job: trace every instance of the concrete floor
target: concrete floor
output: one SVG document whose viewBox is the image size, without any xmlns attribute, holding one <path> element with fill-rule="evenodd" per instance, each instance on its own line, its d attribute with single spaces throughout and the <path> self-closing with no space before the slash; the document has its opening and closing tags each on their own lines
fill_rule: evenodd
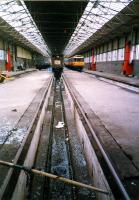
<svg viewBox="0 0 139 200">
<path fill-rule="evenodd" d="M 125 152 L 127 155 L 131 156 L 132 160 L 137 168 L 139 169 L 139 112 L 139 94 L 136 93 L 105 82 L 98 80 L 90 75 L 83 73 L 73 71 L 65 70 L 64 72 L 76 89 L 88 104 L 91 108 L 98 116 L 101 120 L 104 125 L 107 129 L 110 132 L 117 142 Z"/>
<path fill-rule="evenodd" d="M 21 78 L 15 78 L 15 80 L 0 84 L 0 95 L 1 93 L 0 100 L 0 144 L 3 140 L 4 135 L 14 127 L 31 102 L 35 96 L 36 94 L 50 76 L 52 74 L 46 71 L 38 71 L 27 75 L 25 75 Z"/>
</svg>

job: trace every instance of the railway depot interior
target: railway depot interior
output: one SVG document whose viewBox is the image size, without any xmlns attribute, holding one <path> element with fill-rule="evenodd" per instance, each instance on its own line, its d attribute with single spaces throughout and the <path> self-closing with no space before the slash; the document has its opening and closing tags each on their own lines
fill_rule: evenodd
<svg viewBox="0 0 139 200">
<path fill-rule="evenodd" d="M 139 82 L 139 0 L 66 0 L 62 1 L 46 0 L 41 1 L 33 0 L 0 0 L 0 125 L 0 200 L 70 200 L 94 199 L 99 200 L 139 200 Z"/>
</svg>

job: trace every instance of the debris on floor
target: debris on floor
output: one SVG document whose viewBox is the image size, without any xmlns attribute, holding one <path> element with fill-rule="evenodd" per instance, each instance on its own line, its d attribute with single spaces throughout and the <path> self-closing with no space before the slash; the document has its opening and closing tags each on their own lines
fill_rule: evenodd
<svg viewBox="0 0 139 200">
<path fill-rule="evenodd" d="M 59 128 L 63 128 L 64 126 L 64 122 L 58 122 L 58 124 L 54 127 Z"/>
<path fill-rule="evenodd" d="M 17 112 L 17 109 L 14 109 L 11 111 L 16 112 Z"/>
</svg>

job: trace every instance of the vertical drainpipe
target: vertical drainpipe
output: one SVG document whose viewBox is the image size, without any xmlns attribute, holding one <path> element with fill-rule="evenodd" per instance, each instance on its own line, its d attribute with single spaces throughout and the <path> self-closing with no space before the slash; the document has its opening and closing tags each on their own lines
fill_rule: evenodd
<svg viewBox="0 0 139 200">
<path fill-rule="evenodd" d="M 91 70 L 96 71 L 96 57 L 94 52 L 94 48 L 93 47 L 92 54 L 92 63 Z"/>
<path fill-rule="evenodd" d="M 131 42 L 130 41 L 126 41 L 125 46 L 124 62 L 123 67 L 123 74 L 128 75 L 133 75 L 133 66 L 134 65 L 130 64 L 130 60 L 131 46 Z"/>
</svg>

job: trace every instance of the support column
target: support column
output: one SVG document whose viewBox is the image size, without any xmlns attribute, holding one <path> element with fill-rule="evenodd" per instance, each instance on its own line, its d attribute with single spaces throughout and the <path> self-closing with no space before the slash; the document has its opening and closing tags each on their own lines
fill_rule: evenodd
<svg viewBox="0 0 139 200">
<path fill-rule="evenodd" d="M 128 40 L 125 44 L 125 50 L 124 59 L 123 70 L 123 74 L 128 75 L 132 75 L 133 73 L 133 66 L 134 65 L 130 64 L 130 55 L 131 51 L 130 53 L 131 49 L 131 44 Z"/>
<path fill-rule="evenodd" d="M 96 71 L 96 57 L 94 53 L 94 48 L 92 51 L 92 63 L 91 70 Z"/>
<path fill-rule="evenodd" d="M 11 71 L 12 67 L 11 57 L 10 52 L 10 48 L 8 48 L 7 57 L 6 70 L 7 71 Z"/>
</svg>

